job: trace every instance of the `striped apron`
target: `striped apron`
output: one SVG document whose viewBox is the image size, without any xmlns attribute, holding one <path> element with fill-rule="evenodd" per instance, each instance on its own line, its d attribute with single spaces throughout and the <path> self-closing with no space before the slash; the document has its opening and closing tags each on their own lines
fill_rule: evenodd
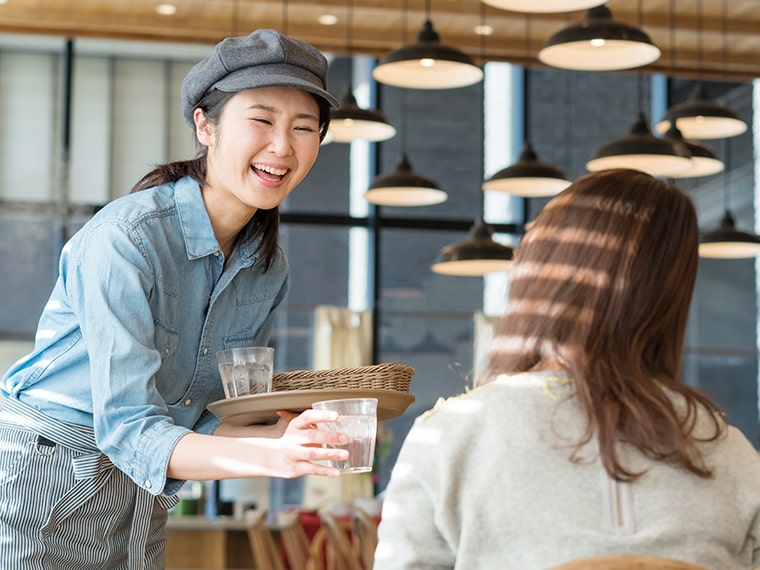
<svg viewBox="0 0 760 570">
<path fill-rule="evenodd" d="M 92 428 L 55 420 L 16 400 L 8 398 L 0 412 L 0 569 L 5 570 L 93 569 L 124 570 L 156 570 L 165 568 L 166 513 L 177 501 L 176 497 L 154 496 L 138 486 L 97 448 Z"/>
</svg>

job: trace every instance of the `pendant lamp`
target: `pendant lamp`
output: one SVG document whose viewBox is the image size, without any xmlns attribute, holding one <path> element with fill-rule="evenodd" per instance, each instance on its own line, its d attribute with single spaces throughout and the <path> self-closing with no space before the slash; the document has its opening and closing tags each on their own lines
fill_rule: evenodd
<svg viewBox="0 0 760 570">
<path fill-rule="evenodd" d="M 483 182 L 482 189 L 500 191 L 519 196 L 528 197 L 540 197 L 556 195 L 563 190 L 571 183 L 561 170 L 547 163 L 541 162 L 533 148 L 528 135 L 530 128 L 529 112 L 530 108 L 530 88 L 529 84 L 530 70 L 526 67 L 523 72 L 523 131 L 526 137 L 525 145 L 516 163 L 500 170 Z M 530 17 L 526 22 L 526 60 L 530 53 L 529 45 L 530 37 Z"/>
<path fill-rule="evenodd" d="M 674 120 L 685 139 L 697 139 L 701 140 L 731 137 L 744 133 L 747 129 L 747 124 L 733 111 L 709 98 L 704 83 L 700 80 L 696 84 L 690 95 L 686 101 L 669 108 L 664 119 L 655 127 L 658 132 L 666 132 Z M 697 60 L 700 73 L 702 64 L 702 36 L 703 30 L 702 5 L 701 0 L 697 0 L 697 23 L 698 33 Z M 724 69 L 726 65 L 727 48 L 726 43 L 727 34 L 726 25 L 726 1 L 722 0 L 721 7 L 722 35 L 722 46 L 721 50 Z"/>
<path fill-rule="evenodd" d="M 678 172 L 670 175 L 671 178 L 692 178 L 712 175 L 720 172 L 724 169 L 724 165 L 712 149 L 705 145 L 695 141 L 688 141 L 684 139 L 679 129 L 673 123 L 664 136 L 676 144 L 681 144 L 685 145 L 689 152 L 691 157 L 691 167 L 683 172 Z"/>
<path fill-rule="evenodd" d="M 527 197 L 537 197 L 554 196 L 571 184 L 564 173 L 559 169 L 547 163 L 541 162 L 538 158 L 530 142 L 526 141 L 525 146 L 516 163 L 497 172 L 482 184 L 482 189 L 506 192 L 513 195 Z"/>
<path fill-rule="evenodd" d="M 537 13 L 557 13 L 574 11 L 586 9 L 604 4 L 607 0 L 534 0 L 530 1 L 522 0 L 482 0 L 483 3 L 500 9 L 518 12 Z"/>
<path fill-rule="evenodd" d="M 760 237 L 752 233 L 737 229 L 732 215 L 729 210 L 726 210 L 720 225 L 717 229 L 706 233 L 700 237 L 699 256 L 705 258 L 731 259 L 750 258 L 760 255 Z"/>
<path fill-rule="evenodd" d="M 426 0 L 426 20 L 414 44 L 404 46 L 388 53 L 381 57 L 379 63 L 373 70 L 373 76 L 378 82 L 403 88 L 424 89 L 445 89 L 462 87 L 474 84 L 482 80 L 483 72 L 473 61 L 470 56 L 456 48 L 442 44 L 430 18 L 430 0 Z"/>
<path fill-rule="evenodd" d="M 482 276 L 489 273 L 508 271 L 514 256 L 513 248 L 499 243 L 492 239 L 493 229 L 480 218 L 471 228 L 467 239 L 444 247 L 441 250 L 436 261 L 432 267 L 432 271 L 439 274 L 458 276 Z"/>
<path fill-rule="evenodd" d="M 391 173 L 380 175 L 374 179 L 364 197 L 369 201 L 377 205 L 392 206 L 421 206 L 432 205 L 444 202 L 448 197 L 445 191 L 441 190 L 437 183 L 429 178 L 414 172 L 407 155 L 406 144 L 406 129 L 408 121 L 406 91 L 402 90 L 400 94 L 401 109 L 400 144 L 402 158 L 395 171 Z"/>
<path fill-rule="evenodd" d="M 377 205 L 392 206 L 422 206 L 439 204 L 445 201 L 448 197 L 445 191 L 441 190 L 435 181 L 414 172 L 405 153 L 395 171 L 391 173 L 379 176 L 373 181 L 365 195 L 368 201 Z"/>
<path fill-rule="evenodd" d="M 329 130 L 332 134 L 334 142 L 347 143 L 356 140 L 365 140 L 373 142 L 388 140 L 396 134 L 396 130 L 379 111 L 360 108 L 349 87 L 341 102 L 340 108 L 332 112 Z"/>
<path fill-rule="evenodd" d="M 589 9 L 583 22 L 563 29 L 550 36 L 545 45 L 538 55 L 539 60 L 550 66 L 564 69 L 592 71 L 606 71 L 630 69 L 645 66 L 657 60 L 661 53 L 645 32 L 638 28 L 613 20 L 610 10 L 605 6 L 598 6 Z"/>
<path fill-rule="evenodd" d="M 720 225 L 717 229 L 707 232 L 700 236 L 699 256 L 705 258 L 734 259 L 755 257 L 760 255 L 760 237 L 753 233 L 737 229 L 734 218 L 729 209 L 730 170 L 728 165 L 730 154 L 729 141 L 726 140 L 726 167 L 724 171 L 724 204 L 725 212 Z"/>
<path fill-rule="evenodd" d="M 349 83 L 347 91 L 341 102 L 341 107 L 332 112 L 329 130 L 333 135 L 333 142 L 348 143 L 355 140 L 366 140 L 372 142 L 388 140 L 396 134 L 396 130 L 379 111 L 360 108 L 352 92 L 353 62 L 349 61 L 352 70 L 349 74 Z M 347 7 L 346 29 L 347 37 L 346 41 L 348 57 L 352 59 L 352 30 L 353 24 L 352 17 L 353 13 L 351 0 L 347 0 Z"/>
<path fill-rule="evenodd" d="M 639 112 L 638 117 L 626 136 L 612 141 L 603 145 L 597 149 L 592 160 L 585 165 L 590 172 L 613 168 L 630 168 L 642 171 L 654 176 L 673 177 L 692 168 L 689 152 L 685 145 L 675 143 L 671 140 L 654 136 L 651 131 L 647 119 L 643 112 Z"/>
<path fill-rule="evenodd" d="M 744 133 L 747 129 L 747 124 L 733 111 L 708 98 L 703 82 L 698 82 L 687 100 L 668 109 L 664 120 L 657 124 L 656 131 L 665 132 L 670 126 L 674 120 L 685 138 L 704 140 L 731 137 Z"/>
<path fill-rule="evenodd" d="M 439 274 L 458 276 L 481 276 L 491 273 L 508 271 L 514 256 L 514 251 L 512 247 L 496 242 L 493 238 L 493 229 L 485 223 L 484 218 L 485 205 L 483 192 L 479 191 L 480 210 L 479 217 L 471 228 L 466 240 L 442 247 L 435 262 L 432 266 L 432 271 Z M 483 110 L 480 119 L 480 164 L 482 170 L 484 163 L 485 127 L 485 114 Z M 485 98 L 484 86 L 481 82 L 480 96 L 482 106 Z M 481 22 L 485 17 L 484 6 L 481 4 Z M 486 40 L 481 35 L 481 49 L 484 53 L 483 42 Z"/>
<path fill-rule="evenodd" d="M 724 164 L 710 147 L 693 140 L 686 140 L 677 126 L 676 121 L 672 121 L 664 135 L 667 138 L 677 143 L 686 145 L 691 155 L 691 168 L 685 171 L 671 175 L 671 178 L 691 178 L 712 175 L 724 170 Z M 675 0 L 669 0 L 670 52 L 670 74 L 671 78 L 675 77 L 676 48 L 675 33 Z M 670 88 L 672 79 L 667 83 Z M 668 89 L 668 97 L 670 98 L 670 89 Z"/>
</svg>

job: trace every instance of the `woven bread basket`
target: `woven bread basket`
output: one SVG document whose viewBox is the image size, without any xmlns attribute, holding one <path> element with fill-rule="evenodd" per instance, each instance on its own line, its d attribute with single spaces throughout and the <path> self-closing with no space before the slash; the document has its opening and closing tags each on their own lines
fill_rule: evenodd
<svg viewBox="0 0 760 570">
<path fill-rule="evenodd" d="M 378 389 L 402 392 L 408 392 L 415 369 L 410 366 L 392 363 L 383 363 L 376 365 L 348 368 L 327 369 L 310 371 L 306 370 L 301 370 L 278 373 L 273 376 L 272 385 L 272 392 L 278 392 L 296 390 L 329 390 L 340 389 L 371 390 Z"/>
</svg>

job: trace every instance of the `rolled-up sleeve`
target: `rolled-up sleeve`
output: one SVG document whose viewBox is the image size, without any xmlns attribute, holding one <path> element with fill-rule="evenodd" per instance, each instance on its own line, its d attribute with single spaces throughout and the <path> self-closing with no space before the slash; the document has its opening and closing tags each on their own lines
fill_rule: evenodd
<svg viewBox="0 0 760 570">
<path fill-rule="evenodd" d="M 97 444 L 116 466 L 130 476 L 138 485 L 156 495 L 164 491 L 168 461 L 176 442 L 191 430 L 175 424 L 167 412 L 167 405 L 156 387 L 154 376 L 161 366 L 161 357 L 154 343 L 154 324 L 148 298 L 155 293 L 156 279 L 139 238 L 116 220 L 107 220 L 91 228 L 79 250 L 80 254 L 62 263 L 62 274 L 72 307 L 78 318 L 90 360 L 93 421 Z"/>
</svg>

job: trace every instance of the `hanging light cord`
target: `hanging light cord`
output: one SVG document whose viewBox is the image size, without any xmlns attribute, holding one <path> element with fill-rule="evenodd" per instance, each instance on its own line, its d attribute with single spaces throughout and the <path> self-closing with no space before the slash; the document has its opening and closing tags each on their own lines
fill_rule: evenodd
<svg viewBox="0 0 760 570">
<path fill-rule="evenodd" d="M 724 154 L 725 154 L 723 175 L 724 181 L 724 208 L 725 212 L 729 212 L 730 176 L 730 138 L 724 138 Z"/>
<path fill-rule="evenodd" d="M 675 0 L 670 0 L 669 5 L 669 21 L 670 31 L 669 38 L 671 54 L 670 63 L 670 69 L 671 81 L 675 78 L 676 47 L 675 38 Z"/>
<path fill-rule="evenodd" d="M 407 44 L 408 30 L 408 0 L 403 0 L 402 5 L 402 23 L 401 27 L 402 35 L 402 46 Z"/>
<path fill-rule="evenodd" d="M 640 67 L 637 74 L 637 92 L 639 112 L 643 112 L 643 102 L 644 98 L 643 89 L 643 71 Z M 637 7 L 637 25 L 639 29 L 642 29 L 643 17 L 643 13 L 642 0 L 638 0 Z"/>
<path fill-rule="evenodd" d="M 288 1 L 284 0 L 282 8 L 282 21 L 283 35 L 288 35 Z"/>
<path fill-rule="evenodd" d="M 239 0 L 235 0 L 233 5 L 232 20 L 232 36 L 239 36 Z"/>
<path fill-rule="evenodd" d="M 727 54 L 728 54 L 726 37 L 728 33 L 727 26 L 727 0 L 721 0 L 721 32 L 722 36 L 721 40 L 721 63 L 724 80 L 727 75 Z"/>
<path fill-rule="evenodd" d="M 481 181 L 485 176 L 485 85 L 485 67 L 486 37 L 485 33 L 481 33 L 479 45 L 480 49 L 480 58 L 483 69 L 484 76 L 480 86 L 481 111 L 479 140 L 479 157 L 481 176 Z M 481 222 L 485 223 L 485 192 L 479 189 L 479 214 Z M 485 31 L 486 19 L 486 6 L 484 2 L 480 2 L 480 20 L 481 32 Z"/>
<path fill-rule="evenodd" d="M 701 0 L 697 0 L 696 5 L 697 15 L 696 13 L 697 25 L 697 48 L 698 80 L 702 82 L 703 76 L 703 63 L 702 65 L 703 57 L 703 15 L 702 4 Z"/>
<path fill-rule="evenodd" d="M 351 0 L 347 0 L 346 7 L 346 42 L 347 54 L 349 58 L 352 54 L 352 21 L 353 17 L 352 4 Z"/>
<path fill-rule="evenodd" d="M 402 157 L 406 155 L 407 151 L 406 134 L 406 124 L 408 120 L 408 107 L 407 94 L 405 89 L 401 89 L 400 98 L 401 107 L 400 112 L 401 117 L 400 132 L 400 148 L 402 152 Z"/>
<path fill-rule="evenodd" d="M 523 138 L 526 145 L 530 142 L 530 118 L 529 114 L 530 80 L 530 75 L 529 64 L 531 49 L 531 15 L 527 13 L 526 18 L 525 53 L 525 60 L 523 68 Z"/>
<path fill-rule="evenodd" d="M 426 0 L 425 5 L 425 10 L 426 20 L 430 20 L 430 15 L 431 11 L 430 6 L 431 0 Z"/>
<path fill-rule="evenodd" d="M 349 93 L 353 93 L 353 78 L 354 74 L 353 67 L 352 42 L 352 23 L 353 13 L 351 0 L 347 0 L 346 5 L 346 47 L 347 53 L 346 55 L 349 60 L 348 87 L 347 90 Z"/>
<path fill-rule="evenodd" d="M 572 111 L 573 107 L 572 100 L 572 92 L 573 88 L 572 73 L 568 71 L 565 71 L 565 87 L 566 91 L 564 105 L 564 111 L 566 128 L 565 129 L 564 160 L 568 173 L 571 169 L 571 152 L 573 140 L 572 119 Z"/>
</svg>

